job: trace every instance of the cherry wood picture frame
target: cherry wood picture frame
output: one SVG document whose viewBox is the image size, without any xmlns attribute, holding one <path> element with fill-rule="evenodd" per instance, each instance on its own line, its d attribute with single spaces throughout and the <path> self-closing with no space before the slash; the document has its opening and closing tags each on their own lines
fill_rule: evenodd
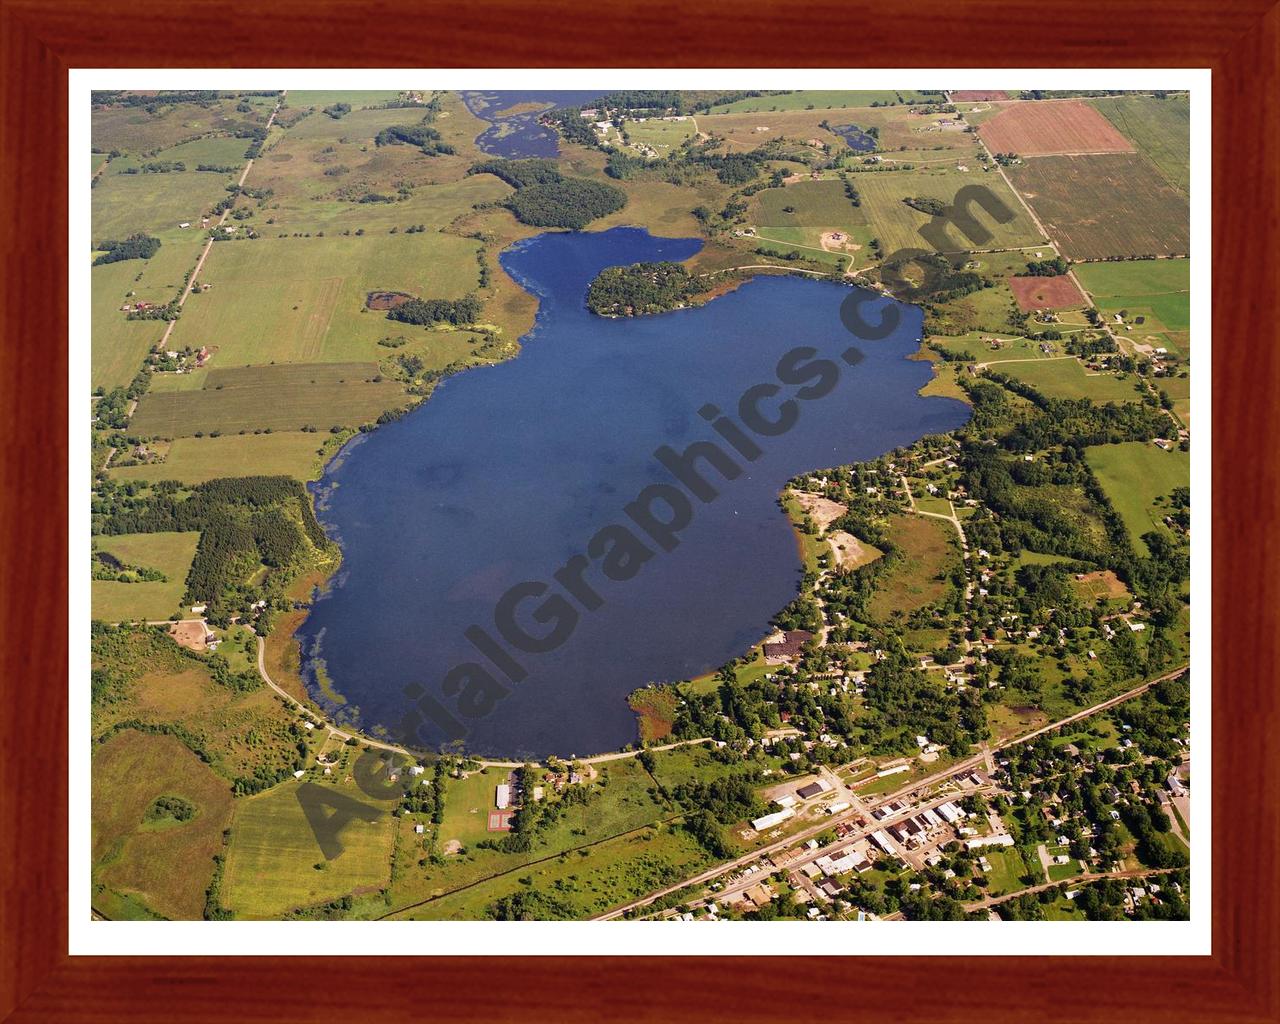
<svg viewBox="0 0 1280 1024">
<path fill-rule="evenodd" d="M 148 0 L 0 0 L 0 53 L 5 81 L 0 148 L 4 334 L 0 349 L 0 536 L 0 709 L 0 1021 L 401 1021 L 426 1016 L 452 1021 L 890 1019 L 922 1022 L 1280 1021 L 1279 806 L 1272 772 L 1277 722 L 1277 502 L 1277 438 L 1280 434 L 1276 235 L 1280 194 L 1280 7 L 1267 0 L 1192 0 L 1035 4 L 1022 0 L 929 0 L 911 5 L 801 0 L 713 5 L 501 0 L 462 5 L 280 0 L 264 5 Z M 67 951 L 67 642 L 68 358 L 67 315 L 67 72 L 74 67 L 228 67 L 1208 67 L 1213 71 L 1213 719 L 1213 953 L 1206 957 L 983 957 L 980 926 L 947 957 L 822 957 L 821 930 L 788 933 L 814 953 L 769 963 L 739 958 L 592 957 L 589 946 L 534 958 L 514 928 L 511 955 L 495 958 L 360 957 L 71 957 Z M 1133 923 L 1133 944 L 1140 949 L 1144 924 Z"/>
</svg>

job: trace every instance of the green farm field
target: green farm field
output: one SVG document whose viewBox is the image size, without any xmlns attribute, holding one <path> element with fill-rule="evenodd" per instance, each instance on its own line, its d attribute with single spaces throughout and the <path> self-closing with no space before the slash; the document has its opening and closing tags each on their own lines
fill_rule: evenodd
<svg viewBox="0 0 1280 1024">
<path fill-rule="evenodd" d="M 776 228 L 815 228 L 814 241 L 822 230 L 839 229 L 848 230 L 867 225 L 868 221 L 862 207 L 855 207 L 845 193 L 843 183 L 835 179 L 801 181 L 783 188 L 769 188 L 758 193 L 754 216 L 760 230 L 767 233 Z"/>
<path fill-rule="evenodd" d="M 380 312 L 364 310 L 367 293 L 374 290 L 400 291 L 425 298 L 459 299 L 477 286 L 478 271 L 476 240 L 429 232 L 376 237 L 272 238 L 214 244 L 199 280 L 214 287 L 189 298 L 171 337 L 174 347 L 214 348 L 217 366 L 291 362 L 342 362 L 376 358 L 386 353 L 375 345 L 378 339 L 405 330 Z"/>
<path fill-rule="evenodd" d="M 1145 553 L 1146 547 L 1141 538 L 1146 532 L 1166 530 L 1162 520 L 1168 505 L 1157 506 L 1157 500 L 1166 498 L 1175 488 L 1190 486 L 1190 458 L 1188 453 L 1179 451 L 1167 452 L 1150 443 L 1130 442 L 1122 444 L 1097 446 L 1086 449 L 1086 460 L 1125 524 L 1135 549 Z"/>
<path fill-rule="evenodd" d="M 369 107 L 375 107 L 399 99 L 402 94 L 400 90 L 292 90 L 287 94 L 286 101 L 288 108 L 297 109 L 314 106 L 319 111 L 325 107 L 340 103 L 345 103 L 351 106 L 354 111 Z M 404 108 L 405 115 L 412 114 L 411 108 Z"/>
<path fill-rule="evenodd" d="M 550 897 L 557 908 L 556 917 L 584 919 L 696 873 L 710 862 L 709 854 L 684 830 L 674 825 L 647 826 L 590 847 L 583 847 L 566 856 L 548 858 L 525 869 L 513 871 L 441 897 L 397 915 L 396 919 L 470 920 L 486 918 L 489 906 L 502 897 L 534 891 Z"/>
<path fill-rule="evenodd" d="M 255 919 L 276 918 L 295 908 L 329 901 L 359 889 L 384 886 L 390 878 L 393 820 L 389 814 L 395 801 L 373 801 L 352 784 L 290 781 L 237 803 L 222 885 L 222 903 L 239 917 Z M 301 786 L 322 786 L 333 791 L 335 799 L 356 801 L 377 817 L 371 822 L 353 816 L 337 836 L 343 851 L 332 860 L 326 860 L 299 800 Z"/>
<path fill-rule="evenodd" d="M 126 386 L 139 371 L 148 353 L 164 334 L 165 322 L 156 320 L 129 321 L 120 308 L 128 291 L 136 287 L 134 278 L 143 267 L 143 261 L 127 260 L 95 267 L 90 271 L 91 289 L 91 313 L 90 378 L 92 386 L 107 389 Z"/>
<path fill-rule="evenodd" d="M 92 767 L 92 843 L 95 880 L 116 892 L 140 899 L 149 909 L 170 919 L 200 920 L 202 916 L 206 891 L 214 872 L 214 856 L 222 851 L 222 834 L 231 816 L 232 801 L 229 784 L 218 776 L 175 737 L 126 729 L 95 748 Z M 190 821 L 147 821 L 145 815 L 152 802 L 162 796 L 178 796 L 195 805 L 196 814 Z"/>
<path fill-rule="evenodd" d="M 157 569 L 167 576 L 166 582 L 136 582 L 128 583 L 93 579 L 91 587 L 92 614 L 95 619 L 111 622 L 131 620 L 162 620 L 179 611 L 187 574 L 195 554 L 199 534 L 195 532 L 164 532 L 158 533 L 99 536 L 96 540 L 96 548 L 116 557 L 128 565 Z"/>
<path fill-rule="evenodd" d="M 1152 163 L 1140 154 L 1107 154 L 1103 155 L 1039 157 L 1007 170 L 1015 187 L 1025 197 L 1068 259 L 1100 259 L 1105 257 L 1185 254 L 1189 248 L 1189 210 L 1187 198 L 1167 183 Z"/>
<path fill-rule="evenodd" d="M 889 104 L 905 104 L 935 102 L 942 100 L 942 93 L 924 93 L 916 91 L 874 90 L 799 90 L 780 95 L 771 95 L 747 98 L 712 108 L 711 114 L 768 112 L 805 109 L 811 106 L 824 109 L 854 107 L 869 107 L 872 103 Z"/>
<path fill-rule="evenodd" d="M 316 478 L 320 470 L 320 448 L 328 434 L 280 431 L 269 434 L 236 434 L 217 437 L 179 437 L 172 442 L 164 462 L 108 469 L 112 479 L 145 481 L 174 480 L 191 485 L 220 477 L 253 474 L 291 476 L 304 481 Z"/>
<path fill-rule="evenodd" d="M 1189 194 L 1190 174 L 1189 135 L 1190 107 L 1189 96 L 1181 95 L 1163 99 L 1147 96 L 1117 96 L 1091 99 L 1087 101 L 1104 115 L 1152 161 L 1171 185 L 1184 194 Z"/>
<path fill-rule="evenodd" d="M 335 426 L 353 427 L 376 420 L 382 412 L 405 405 L 404 385 L 394 380 L 369 381 L 365 380 L 289 382 L 286 378 L 280 382 L 195 390 L 153 393 L 142 396 L 131 422 L 131 431 L 140 436 L 179 438 L 212 433 L 226 434 L 257 429 L 295 431 L 311 426 L 326 431 Z M 318 445 L 321 439 L 318 433 L 314 436 Z"/>
<path fill-rule="evenodd" d="M 425 836 L 415 833 L 416 815 L 398 820 L 397 863 L 407 867 L 398 873 L 392 887 L 392 906 L 401 907 L 442 896 L 488 880 L 514 881 L 529 866 L 558 857 L 578 861 L 577 849 L 612 840 L 670 817 L 674 811 L 652 798 L 653 781 L 636 760 L 624 759 L 598 766 L 599 778 L 589 783 L 593 794 L 587 803 L 563 803 L 558 820 L 541 833 L 531 852 L 505 853 L 475 845 L 480 840 L 501 837 L 487 831 L 487 812 L 494 807 L 494 787 L 505 779 L 507 770 L 494 767 L 461 780 L 450 778 L 445 783 L 445 818 L 438 831 L 427 822 Z M 728 770 L 705 751 L 684 750 L 656 752 L 655 775 L 669 788 L 689 779 L 711 780 Z M 419 863 L 427 849 L 443 854 L 443 861 Z"/>
<path fill-rule="evenodd" d="M 919 229 L 932 221 L 930 216 L 907 205 L 903 200 L 909 197 L 932 198 L 951 206 L 962 187 L 978 186 L 988 190 L 1014 214 L 1008 223 L 1000 224 L 976 207 L 974 211 L 978 221 L 991 235 L 989 240 L 967 239 L 953 226 L 946 229 L 950 247 L 945 251 L 961 251 L 978 248 L 997 248 L 1037 245 L 1044 240 L 1021 204 L 998 175 L 974 170 L 962 173 L 949 165 L 905 171 L 882 172 L 857 175 L 853 179 L 862 197 L 863 209 L 887 256 L 900 249 L 933 249 L 919 233 Z"/>
<path fill-rule="evenodd" d="M 1132 379 L 1125 381 L 1110 373 L 1089 373 L 1078 360 L 1072 357 L 1050 359 L 1038 359 L 1027 361 L 994 362 L 991 369 L 1024 382 L 1049 397 L 1068 399 L 1086 398 L 1098 403 L 1137 401 Z"/>
<path fill-rule="evenodd" d="M 1157 260 L 1099 262 L 1077 265 L 1074 269 L 1082 284 L 1093 296 L 1100 310 L 1107 314 L 1127 310 L 1130 319 L 1141 314 L 1147 318 L 1144 328 L 1175 332 L 1186 332 L 1190 326 L 1190 261 L 1185 259 L 1163 259 Z"/>
<path fill-rule="evenodd" d="M 187 169 L 184 173 L 208 176 L 211 180 L 221 182 L 237 180 L 247 161 L 245 153 L 250 141 L 232 136 L 214 135 L 180 144 L 161 151 L 148 159 L 156 161 L 175 161 L 184 163 Z M 234 167 L 234 172 L 196 171 L 199 164 Z M 129 158 L 132 162 L 138 158 Z"/>
<path fill-rule="evenodd" d="M 119 106 L 95 110 L 91 119 L 92 147 L 97 152 L 119 151 L 134 153 L 163 149 L 234 123 L 242 123 L 251 117 L 234 111 L 238 100 L 228 98 L 219 100 L 206 107 L 196 103 L 158 104 L 155 114 L 148 113 L 145 108 Z"/>
<path fill-rule="evenodd" d="M 1191 407 L 1190 382 L 1189 376 L 1163 378 L 1155 381 L 1157 387 L 1168 394 L 1173 403 L 1173 412 L 1181 421 L 1185 425 L 1189 424 Z"/>
<path fill-rule="evenodd" d="M 869 613 L 877 619 L 885 619 L 898 610 L 908 613 L 937 601 L 945 595 L 951 584 L 944 577 L 959 559 L 958 536 L 950 523 L 934 518 L 911 515 L 898 515 L 891 518 L 888 527 L 889 535 L 903 556 L 877 580 L 875 592 L 868 605 Z"/>
<path fill-rule="evenodd" d="M 123 238 L 140 231 L 154 235 L 186 221 L 196 226 L 192 232 L 198 234 L 201 216 L 210 213 L 214 205 L 227 194 L 225 186 L 238 178 L 239 171 L 225 174 L 194 171 L 194 163 L 184 172 L 124 174 L 119 170 L 126 162 L 113 159 L 91 192 L 92 237 L 96 240 L 107 238 Z"/>
</svg>

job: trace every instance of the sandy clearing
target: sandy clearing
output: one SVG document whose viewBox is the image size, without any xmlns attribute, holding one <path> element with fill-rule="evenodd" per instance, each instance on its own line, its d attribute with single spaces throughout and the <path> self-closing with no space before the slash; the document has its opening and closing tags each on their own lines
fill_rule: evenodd
<svg viewBox="0 0 1280 1024">
<path fill-rule="evenodd" d="M 819 529 L 825 530 L 835 521 L 845 514 L 848 510 L 846 506 L 825 497 L 807 492 L 796 491 L 792 493 L 799 505 L 807 512 Z"/>
</svg>

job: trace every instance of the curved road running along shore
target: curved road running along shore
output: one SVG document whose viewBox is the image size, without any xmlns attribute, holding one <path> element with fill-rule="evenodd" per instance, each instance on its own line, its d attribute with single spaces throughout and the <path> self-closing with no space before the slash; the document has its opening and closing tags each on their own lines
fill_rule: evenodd
<svg viewBox="0 0 1280 1024">
<path fill-rule="evenodd" d="M 955 775 L 971 771 L 983 765 L 990 753 L 1028 742 L 1048 732 L 1069 725 L 1138 696 L 1161 682 L 1176 678 L 1189 670 L 1189 665 L 1184 665 L 1175 670 L 1148 681 L 1130 690 L 1026 734 L 1004 741 L 931 775 L 916 781 L 867 805 L 868 809 L 885 805 L 901 798 L 915 796 L 917 792 Z M 646 906 L 661 897 L 687 887 L 704 884 L 721 875 L 746 866 L 784 848 L 801 843 L 830 829 L 836 824 L 857 818 L 863 812 L 855 807 L 844 813 L 828 817 L 818 824 L 703 872 L 696 876 L 660 890 L 616 909 L 597 916 L 591 920 L 610 920 L 618 918 L 631 910 Z"/>
<path fill-rule="evenodd" d="M 362 734 L 341 729 L 329 721 L 317 711 L 311 709 L 287 692 L 270 677 L 265 666 L 265 639 L 259 635 L 257 639 L 257 667 L 260 676 L 271 689 L 292 706 L 310 717 L 319 719 L 331 735 L 345 741 L 351 739 L 368 746 L 404 755 L 416 762 L 422 756 L 402 746 L 375 739 Z M 637 756 L 644 750 L 658 752 L 710 741 L 710 737 L 701 737 L 638 750 L 612 752 L 581 758 L 564 757 L 559 759 L 567 762 L 583 764 L 598 764 Z M 467 759 L 479 763 L 482 767 L 519 768 L 529 761 L 493 760 L 473 757 Z"/>
</svg>

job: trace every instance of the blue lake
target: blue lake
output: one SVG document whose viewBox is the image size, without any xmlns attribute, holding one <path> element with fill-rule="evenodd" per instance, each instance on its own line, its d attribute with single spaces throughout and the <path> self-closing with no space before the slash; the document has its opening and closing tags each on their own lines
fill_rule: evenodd
<svg viewBox="0 0 1280 1024">
<path fill-rule="evenodd" d="M 470 92 L 463 94 L 464 102 L 473 114 L 491 124 L 475 141 L 483 151 L 492 155 L 511 159 L 540 157 L 545 158 L 555 157 L 559 153 L 558 136 L 555 131 L 538 123 L 538 118 L 544 111 L 527 112 L 504 117 L 495 116 L 512 107 L 524 103 L 551 104 L 555 107 L 585 104 L 599 97 L 601 91 L 562 91 L 534 90 L 524 91 Z"/>
<path fill-rule="evenodd" d="M 416 683 L 464 726 L 467 750 L 505 756 L 583 755 L 618 748 L 636 737 L 625 695 L 651 681 L 687 678 L 721 665 L 766 635 L 770 618 L 796 595 L 801 569 L 796 540 L 775 500 L 785 481 L 805 470 L 870 459 L 929 434 L 955 429 L 969 414 L 960 402 L 915 394 L 930 379 L 930 364 L 906 358 L 918 349 L 921 311 L 902 305 L 899 328 L 886 340 L 857 342 L 842 324 L 838 310 L 851 291 L 836 283 L 788 277 L 759 277 L 700 308 L 635 319 L 600 319 L 583 306 L 588 284 L 604 266 L 689 258 L 701 242 L 653 237 L 641 229 L 620 228 L 601 233 L 553 233 L 519 243 L 501 256 L 504 267 L 541 300 L 537 323 L 516 360 L 451 377 L 416 411 L 352 443 L 316 487 L 320 519 L 343 546 L 344 564 L 331 589 L 316 601 L 301 631 L 309 682 L 319 658 L 363 728 L 385 727 L 400 738 L 412 703 L 405 686 Z M 752 463 L 719 441 L 742 473 L 730 481 L 701 461 L 701 475 L 720 493 L 707 503 L 689 497 L 690 521 L 667 552 L 622 512 L 647 486 L 676 480 L 653 454 L 663 444 L 679 452 L 698 440 L 721 440 L 699 411 L 710 402 L 740 423 L 739 398 L 753 385 L 778 382 L 779 359 L 797 346 L 811 346 L 839 372 L 825 396 L 805 398 L 791 382 L 758 404 L 769 417 L 790 397 L 799 413 L 795 426 L 779 436 L 750 435 L 763 453 Z M 534 619 L 546 596 L 520 602 L 515 618 L 529 635 L 540 636 L 577 614 L 567 640 L 546 654 L 504 650 L 528 677 L 514 684 L 463 633 L 476 624 L 496 641 L 495 608 L 502 594 L 523 581 L 545 581 L 562 618 Z M 629 527 L 652 554 L 627 580 L 606 578 L 596 555 L 582 577 L 601 600 L 592 611 L 567 596 L 553 574 L 611 523 Z M 442 687 L 447 672 L 462 662 L 480 664 L 509 691 L 474 719 L 462 714 L 459 696 Z M 416 736 L 425 746 L 457 737 L 447 720 L 429 717 Z M 865 317 L 873 323 L 888 300 L 876 297 Z M 851 366 L 841 356 L 855 343 L 864 357 Z M 666 506 L 648 503 L 661 519 Z"/>
</svg>

